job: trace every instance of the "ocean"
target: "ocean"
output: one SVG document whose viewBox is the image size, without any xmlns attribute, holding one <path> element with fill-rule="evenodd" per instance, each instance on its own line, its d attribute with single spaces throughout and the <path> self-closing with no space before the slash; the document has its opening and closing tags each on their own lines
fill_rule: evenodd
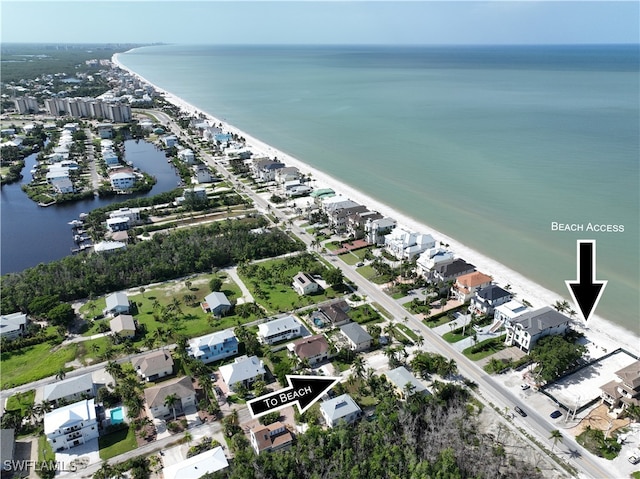
<svg viewBox="0 0 640 479">
<path fill-rule="evenodd" d="M 188 102 L 349 185 L 495 259 L 558 294 L 558 299 L 570 299 L 564 281 L 576 279 L 576 240 L 595 239 L 597 243 L 597 278 L 610 282 L 595 313 L 638 334 L 640 327 L 639 197 L 640 65 L 638 46 L 497 46 L 493 47 L 277 46 L 197 46 L 164 45 L 136 49 L 118 57 L 124 65 Z M 552 231 L 551 223 L 622 225 L 624 232 Z"/>
</svg>

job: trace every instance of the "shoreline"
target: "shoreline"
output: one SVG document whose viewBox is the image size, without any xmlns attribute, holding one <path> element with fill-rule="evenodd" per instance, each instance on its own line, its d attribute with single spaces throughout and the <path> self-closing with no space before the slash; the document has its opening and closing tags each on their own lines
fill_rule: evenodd
<svg viewBox="0 0 640 479">
<path fill-rule="evenodd" d="M 533 309 L 554 304 L 556 300 L 569 299 L 559 295 L 530 280 L 520 273 L 444 234 L 426 224 L 412 218 L 371 197 L 290 155 L 262 141 L 205 111 L 189 103 L 172 93 L 160 87 L 124 65 L 118 59 L 118 54 L 114 54 L 112 58 L 113 64 L 151 86 L 164 95 L 165 100 L 194 115 L 202 114 L 210 121 L 221 124 L 225 131 L 236 134 L 245 138 L 247 146 L 259 156 L 277 157 L 287 165 L 297 167 L 301 173 L 310 173 L 316 181 L 316 188 L 329 187 L 339 194 L 380 213 L 395 219 L 399 227 L 404 227 L 418 233 L 429 233 L 442 243 L 447 243 L 456 256 L 474 265 L 478 270 L 493 277 L 494 283 L 503 286 L 510 284 L 517 300 L 526 300 L 532 304 Z M 579 319 L 573 320 L 572 327 L 583 333 L 596 349 L 589 348 L 592 357 L 600 357 L 594 355 L 597 349 L 611 351 L 621 347 L 636 355 L 640 355 L 640 338 L 634 332 L 594 314 L 587 325 Z"/>
</svg>

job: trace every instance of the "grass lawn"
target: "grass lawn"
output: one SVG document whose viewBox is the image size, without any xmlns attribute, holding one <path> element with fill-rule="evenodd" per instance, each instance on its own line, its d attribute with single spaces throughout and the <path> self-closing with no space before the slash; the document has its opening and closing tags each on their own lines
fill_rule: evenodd
<svg viewBox="0 0 640 479">
<path fill-rule="evenodd" d="M 135 431 L 133 427 L 128 427 L 128 428 L 99 437 L 99 455 L 102 460 L 106 460 L 134 449 L 138 446 L 135 437 Z"/>
<path fill-rule="evenodd" d="M 405 325 L 403 324 L 396 324 L 396 327 L 402 331 L 407 335 L 415 342 L 419 340 L 419 335 L 415 333 L 415 332 Z"/>
<path fill-rule="evenodd" d="M 376 310 L 379 312 L 388 319 L 392 319 L 393 317 L 389 312 L 376 302 L 375 302 L 373 303 L 372 303 Z"/>
<path fill-rule="evenodd" d="M 21 393 L 17 393 L 7 399 L 5 410 L 20 410 L 23 416 L 26 416 L 25 412 L 28 407 L 34 404 L 35 393 L 34 389 Z"/>
<path fill-rule="evenodd" d="M 341 247 L 340 244 L 334 241 L 327 241 L 329 242 L 325 242 L 323 245 L 326 249 L 330 251 L 334 251 L 340 248 Z"/>
<path fill-rule="evenodd" d="M 475 345 L 465 349 L 463 353 L 466 357 L 474 361 L 477 361 L 497 352 L 505 348 L 504 341 L 507 335 L 502 335 L 502 336 L 485 340 Z"/>
<path fill-rule="evenodd" d="M 350 252 L 347 253 L 339 254 L 339 258 L 347 264 L 352 266 L 361 261 L 356 255 Z"/>
<path fill-rule="evenodd" d="M 1 389 L 6 389 L 54 375 L 64 367 L 65 363 L 73 361 L 76 356 L 77 343 L 52 351 L 52 345 L 46 342 L 40 344 L 23 348 L 17 351 L 2 353 L 1 357 L 2 365 L 2 374 L 0 378 Z"/>
<path fill-rule="evenodd" d="M 42 462 L 44 461 L 51 462 L 55 461 L 55 454 L 45 435 L 41 434 L 38 438 L 38 461 Z"/>
<path fill-rule="evenodd" d="M 441 336 L 444 340 L 450 343 L 455 343 L 464 339 L 471 336 L 467 334 L 463 335 L 459 333 L 449 332 L 446 333 Z"/>
<path fill-rule="evenodd" d="M 368 304 L 363 304 L 365 305 L 358 306 L 348 311 L 348 316 L 355 322 L 359 324 L 372 324 L 382 322 L 383 320 L 382 316 L 374 309 Z"/>
</svg>

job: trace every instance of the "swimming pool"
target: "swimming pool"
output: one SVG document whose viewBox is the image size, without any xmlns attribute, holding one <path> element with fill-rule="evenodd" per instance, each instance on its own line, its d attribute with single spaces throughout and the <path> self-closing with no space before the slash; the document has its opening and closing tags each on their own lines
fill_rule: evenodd
<svg viewBox="0 0 640 479">
<path fill-rule="evenodd" d="M 110 410 L 111 424 L 119 424 L 123 422 L 124 420 L 124 415 L 122 407 L 118 407 Z"/>
</svg>

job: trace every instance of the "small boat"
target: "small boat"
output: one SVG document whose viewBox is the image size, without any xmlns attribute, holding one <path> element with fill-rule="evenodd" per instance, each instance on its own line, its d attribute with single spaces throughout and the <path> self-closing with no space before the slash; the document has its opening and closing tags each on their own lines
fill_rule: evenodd
<svg viewBox="0 0 640 479">
<path fill-rule="evenodd" d="M 79 216 L 80 220 L 83 220 L 87 218 L 88 217 L 88 213 L 80 213 Z"/>
<path fill-rule="evenodd" d="M 83 222 L 77 219 L 71 220 L 73 221 L 68 222 L 68 224 L 75 228 L 83 225 Z"/>
</svg>

